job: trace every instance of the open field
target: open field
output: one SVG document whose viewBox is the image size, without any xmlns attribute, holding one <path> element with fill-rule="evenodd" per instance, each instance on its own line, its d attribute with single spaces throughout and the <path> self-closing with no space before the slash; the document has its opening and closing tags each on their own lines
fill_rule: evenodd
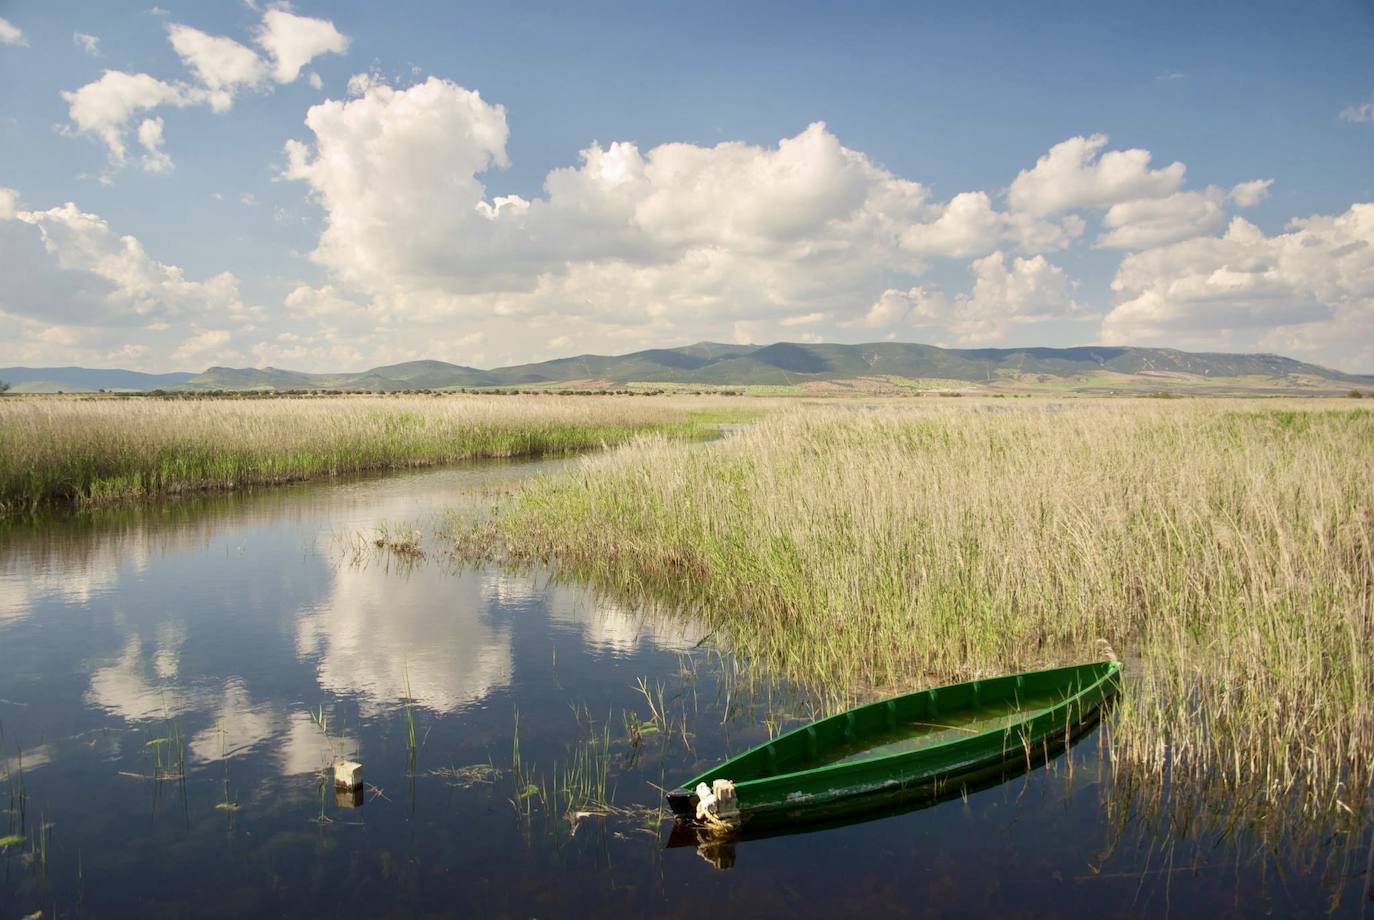
<svg viewBox="0 0 1374 920">
<path fill-rule="evenodd" d="M 418 467 L 474 458 L 518 457 L 572 452 L 615 443 L 652 431 L 668 438 L 700 436 L 714 419 L 739 417 L 740 411 L 722 400 L 609 397 L 586 399 L 555 397 L 355 397 L 307 400 L 234 400 L 184 401 L 54 398 L 0 400 L 0 511 L 26 510 L 52 504 L 88 505 L 194 491 L 222 490 L 368 471 Z"/>
<path fill-rule="evenodd" d="M 726 440 L 699 448 L 647 437 L 584 461 L 575 473 L 531 482 L 488 523 L 460 540 L 462 552 L 550 560 L 605 590 L 689 604 L 731 649 L 830 695 L 836 704 L 926 682 L 1102 658 L 1107 643 L 1125 659 L 1131 684 L 1111 723 L 1114 764 L 1135 781 L 1212 789 L 1240 813 L 1263 814 L 1297 803 L 1314 817 L 1362 810 L 1374 760 L 1374 413 L 1344 402 L 1122 401 L 923 400 L 864 411 L 844 406 L 782 410 Z"/>
</svg>

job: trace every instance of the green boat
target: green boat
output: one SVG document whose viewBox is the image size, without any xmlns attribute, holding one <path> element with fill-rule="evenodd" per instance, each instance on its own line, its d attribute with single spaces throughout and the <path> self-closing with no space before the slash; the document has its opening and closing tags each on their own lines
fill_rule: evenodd
<svg viewBox="0 0 1374 920">
<path fill-rule="evenodd" d="M 861 706 L 801 727 L 714 766 L 666 795 L 677 820 L 697 821 L 699 785 L 711 788 L 720 779 L 733 785 L 732 815 L 737 810 L 739 823 L 831 810 L 869 796 L 884 798 L 905 792 L 931 792 L 1017 759 L 1031 761 L 1049 753 L 1050 747 L 1066 746 L 1096 722 L 1101 709 L 1119 690 L 1120 663 L 1105 661 L 973 681 L 924 690 Z"/>
<path fill-rule="evenodd" d="M 1053 745 L 1043 745 L 1028 759 L 1018 756 L 1003 763 L 960 774 L 946 782 L 936 782 L 837 799 L 825 805 L 802 806 L 754 815 L 749 822 L 735 826 L 698 822 L 674 821 L 665 845 L 667 849 L 695 848 L 697 854 L 717 869 L 734 868 L 738 846 L 786 835 L 810 834 L 913 813 L 1005 784 L 1028 773 L 1064 751 L 1057 736 Z M 1079 742 L 1098 721 L 1095 714 L 1082 724 L 1070 743 Z"/>
</svg>

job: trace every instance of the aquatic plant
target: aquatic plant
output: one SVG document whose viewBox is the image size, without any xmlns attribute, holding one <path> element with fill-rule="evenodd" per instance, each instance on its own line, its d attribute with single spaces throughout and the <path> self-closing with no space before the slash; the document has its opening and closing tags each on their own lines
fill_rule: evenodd
<svg viewBox="0 0 1374 920">
<path fill-rule="evenodd" d="M 662 681 L 658 681 L 651 687 L 646 677 L 638 677 L 635 682 L 634 688 L 645 700 L 649 710 L 649 717 L 645 726 L 655 731 L 660 731 L 667 733 L 670 729 L 670 724 L 667 712 L 668 708 L 664 700 L 664 687 Z"/>
<path fill-rule="evenodd" d="M 612 741 L 609 718 L 600 733 L 594 732 L 572 743 L 564 763 L 554 762 L 547 800 L 552 811 L 567 818 L 574 827 L 582 818 L 610 813 L 613 809 L 614 789 L 609 785 Z"/>
<path fill-rule="evenodd" d="M 419 750 L 423 745 L 428 735 L 427 730 L 424 738 L 418 738 L 414 714 L 414 699 L 410 684 L 408 666 L 403 672 L 404 688 L 404 707 L 407 736 L 407 766 L 408 773 L 413 779 L 416 774 L 417 760 Z"/>
<path fill-rule="evenodd" d="M 222 780 L 223 794 L 222 800 L 216 804 L 215 809 L 231 813 L 239 810 L 239 805 L 236 799 L 230 793 L 230 775 L 229 760 L 227 752 L 227 735 L 223 727 L 219 731 L 220 749 L 220 757 L 223 764 L 223 776 Z"/>
<path fill-rule="evenodd" d="M 30 838 L 30 851 L 28 855 L 30 863 L 38 868 L 40 875 L 46 878 L 48 859 L 53 823 L 47 820 L 46 809 L 40 812 L 39 821 L 34 833 Z"/>
<path fill-rule="evenodd" d="M 519 710 L 515 707 L 513 718 L 511 769 L 513 786 L 511 802 L 517 813 L 524 817 L 528 818 L 532 812 L 534 796 L 538 795 L 539 787 L 530 781 L 530 777 L 521 755 L 520 742 Z"/>
<path fill-rule="evenodd" d="M 324 743 L 324 759 L 321 763 L 320 770 L 321 775 L 326 775 L 332 780 L 333 764 L 340 760 L 360 759 L 357 748 L 357 741 L 346 734 L 335 735 L 331 733 L 333 722 L 322 701 L 316 709 L 308 709 L 307 714 L 311 721 L 321 733 Z"/>
<path fill-rule="evenodd" d="M 180 720 L 168 720 L 165 726 L 166 734 L 161 737 L 150 739 L 145 746 L 152 749 L 154 756 L 154 768 L 153 775 L 154 779 L 175 778 L 184 783 L 186 759 L 185 753 L 186 741 Z"/>
<path fill-rule="evenodd" d="M 519 711 L 514 712 L 512 751 L 512 804 L 519 816 L 528 821 L 538 808 L 543 814 L 563 820 L 574 835 L 581 821 L 587 818 L 639 816 L 644 807 L 619 807 L 614 803 L 615 787 L 611 780 L 614 751 L 621 741 L 612 735 L 611 726 L 614 721 L 610 712 L 598 728 L 585 707 L 573 706 L 577 735 L 567 748 L 565 759 L 554 759 L 548 774 L 523 759 L 520 750 Z"/>
<path fill-rule="evenodd" d="M 425 555 L 421 543 L 421 532 L 414 528 L 401 529 L 384 520 L 378 524 L 371 541 L 374 548 L 387 551 L 404 559 L 420 559 Z"/>
<path fill-rule="evenodd" d="M 3 770 L 8 794 L 8 803 L 6 811 L 8 818 L 8 833 L 5 839 L 15 838 L 12 842 L 22 841 L 26 830 L 26 820 L 28 796 L 24 777 L 22 748 L 16 747 L 16 759 L 12 766 L 5 744 L 4 728 L 0 725 L 0 766 Z"/>
<path fill-rule="evenodd" d="M 490 762 L 471 764 L 459 767 L 452 765 L 430 771 L 431 775 L 445 779 L 448 785 L 462 789 L 468 789 L 481 785 L 492 785 L 503 775 L 503 771 Z"/>
<path fill-rule="evenodd" d="M 776 413 L 730 439 L 691 449 L 652 436 L 582 462 L 574 472 L 530 481 L 464 543 L 518 561 L 556 561 L 564 571 L 622 598 L 667 598 L 697 616 L 732 652 L 822 693 L 832 709 L 861 698 L 927 683 L 1100 658 L 1104 639 L 1127 660 L 1128 690 L 1111 726 L 1114 762 L 1164 781 L 1210 784 L 1247 815 L 1274 814 L 1295 802 L 1314 815 L 1361 808 L 1374 770 L 1374 508 L 1374 414 L 1341 402 L 1151 401 L 963 402 L 852 409 L 808 407 Z"/>
</svg>

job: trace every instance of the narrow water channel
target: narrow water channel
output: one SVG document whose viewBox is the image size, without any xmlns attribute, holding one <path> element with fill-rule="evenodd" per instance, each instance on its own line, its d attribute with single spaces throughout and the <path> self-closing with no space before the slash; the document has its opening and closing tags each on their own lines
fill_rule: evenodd
<svg viewBox="0 0 1374 920">
<path fill-rule="evenodd" d="M 1299 864 L 1234 839 L 1181 849 L 1115 814 L 1096 731 L 1070 752 L 1017 778 L 924 807 L 732 844 L 671 846 L 658 790 L 807 716 L 805 698 L 746 678 L 692 624 L 618 606 L 538 572 L 456 567 L 433 536 L 444 508 L 481 509 L 487 494 L 558 463 L 495 463 L 11 523 L 0 528 L 0 766 L 0 916 L 409 915 L 427 913 L 491 916 L 916 914 L 1107 915 L 1357 914 L 1370 908 L 1370 881 L 1360 859 Z M 419 562 L 354 547 L 382 521 L 431 535 Z M 320 773 L 342 755 L 362 762 L 367 786 L 360 800 L 338 797 Z"/>
</svg>

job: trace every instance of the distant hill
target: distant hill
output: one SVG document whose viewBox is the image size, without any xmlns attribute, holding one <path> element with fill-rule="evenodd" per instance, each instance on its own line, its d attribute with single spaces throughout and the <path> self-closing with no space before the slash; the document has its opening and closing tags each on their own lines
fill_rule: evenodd
<svg viewBox="0 0 1374 920">
<path fill-rule="evenodd" d="M 144 391 L 181 385 L 196 377 L 193 373 L 150 374 L 120 369 L 93 369 L 77 367 L 34 368 L 22 367 L 0 367 L 0 380 L 11 384 L 14 392 L 94 392 L 100 390 Z"/>
<path fill-rule="evenodd" d="M 212 367 L 174 387 L 181 390 L 305 390 L 334 389 L 351 391 L 378 390 L 435 389 L 495 385 L 488 372 L 438 361 L 426 360 L 379 367 L 356 373 L 333 373 L 313 374 L 273 368 L 242 368 Z"/>
<path fill-rule="evenodd" d="M 412 389 L 503 388 L 601 388 L 635 386 L 786 388 L 793 391 L 822 393 L 908 391 L 915 389 L 985 389 L 1009 391 L 1059 391 L 1092 393 L 1166 391 L 1206 393 L 1229 392 L 1343 392 L 1353 387 L 1374 387 L 1374 376 L 1348 374 L 1276 355 L 1199 353 L 1157 348 L 1112 347 L 947 349 L 923 344 L 888 342 L 855 345 L 782 343 L 760 346 L 702 342 L 684 347 L 646 350 L 622 355 L 585 355 L 487 370 L 437 361 L 415 361 L 350 373 L 313 374 L 273 368 L 210 368 L 200 374 L 147 374 L 79 369 L 0 369 L 0 378 L 22 388 L 50 382 L 67 389 L 296 390 L 394 391 Z"/>
</svg>

